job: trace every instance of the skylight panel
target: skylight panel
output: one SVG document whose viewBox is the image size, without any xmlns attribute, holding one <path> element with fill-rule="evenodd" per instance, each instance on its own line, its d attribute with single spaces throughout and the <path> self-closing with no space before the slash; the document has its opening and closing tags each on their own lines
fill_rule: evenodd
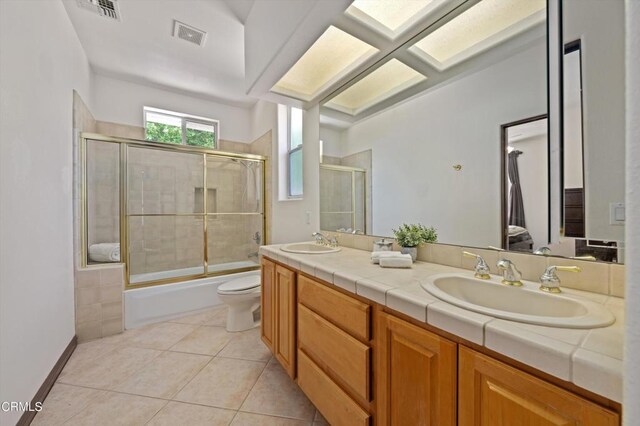
<svg viewBox="0 0 640 426">
<path fill-rule="evenodd" d="M 321 36 L 280 80 L 272 89 L 272 91 L 306 101 L 311 100 L 325 88 L 362 63 L 378 51 L 377 49 L 355 37 L 331 25 Z"/>
</svg>

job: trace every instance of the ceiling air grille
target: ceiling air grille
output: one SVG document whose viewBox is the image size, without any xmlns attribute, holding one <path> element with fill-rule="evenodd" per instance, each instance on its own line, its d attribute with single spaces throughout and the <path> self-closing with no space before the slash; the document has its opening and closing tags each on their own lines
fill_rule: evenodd
<svg viewBox="0 0 640 426">
<path fill-rule="evenodd" d="M 120 15 L 117 0 L 76 0 L 77 4 L 79 7 L 96 13 L 101 16 L 119 21 L 120 21 Z"/>
<path fill-rule="evenodd" d="M 206 32 L 202 31 L 176 20 L 174 23 L 174 29 L 173 36 L 182 39 L 200 46 L 204 44 L 206 36 Z"/>
</svg>

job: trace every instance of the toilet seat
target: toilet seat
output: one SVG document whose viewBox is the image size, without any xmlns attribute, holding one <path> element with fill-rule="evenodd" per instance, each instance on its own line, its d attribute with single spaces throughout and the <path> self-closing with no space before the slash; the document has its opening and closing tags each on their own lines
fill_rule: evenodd
<svg viewBox="0 0 640 426">
<path fill-rule="evenodd" d="M 248 294 L 260 289 L 260 275 L 250 275 L 231 280 L 220 285 L 217 291 L 220 294 L 232 295 L 235 294 Z"/>
</svg>

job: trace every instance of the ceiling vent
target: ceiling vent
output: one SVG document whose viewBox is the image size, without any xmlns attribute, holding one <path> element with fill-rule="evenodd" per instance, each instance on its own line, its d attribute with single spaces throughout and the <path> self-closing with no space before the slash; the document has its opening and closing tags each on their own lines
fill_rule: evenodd
<svg viewBox="0 0 640 426">
<path fill-rule="evenodd" d="M 119 21 L 120 21 L 120 16 L 118 4 L 118 0 L 76 0 L 77 4 L 79 7 L 93 12 L 101 16 Z"/>
<path fill-rule="evenodd" d="M 179 21 L 175 20 L 174 23 L 174 27 L 173 36 L 182 39 L 200 46 L 204 44 L 206 36 L 206 32 L 200 30 L 185 24 Z"/>
</svg>

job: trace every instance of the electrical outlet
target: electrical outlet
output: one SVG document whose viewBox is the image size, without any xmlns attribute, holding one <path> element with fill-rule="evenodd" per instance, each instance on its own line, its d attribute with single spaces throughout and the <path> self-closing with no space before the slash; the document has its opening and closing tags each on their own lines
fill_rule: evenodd
<svg viewBox="0 0 640 426">
<path fill-rule="evenodd" d="M 306 211 L 306 224 L 309 225 L 311 224 L 311 213 L 310 211 Z"/>
</svg>

